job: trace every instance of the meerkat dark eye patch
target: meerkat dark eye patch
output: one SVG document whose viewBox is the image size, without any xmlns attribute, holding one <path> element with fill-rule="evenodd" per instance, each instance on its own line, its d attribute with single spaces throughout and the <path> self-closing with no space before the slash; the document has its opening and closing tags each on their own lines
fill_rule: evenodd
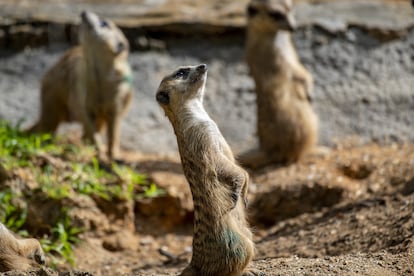
<svg viewBox="0 0 414 276">
<path fill-rule="evenodd" d="M 162 103 L 160 104 L 165 104 L 165 105 L 169 104 L 170 100 L 170 98 L 168 92 L 162 91 L 161 91 L 157 93 L 156 98 L 157 102 Z"/>
<path fill-rule="evenodd" d="M 191 69 L 185 68 L 181 68 L 183 69 L 179 69 L 175 74 L 174 77 L 175 79 L 182 78 L 184 79 L 188 77 L 190 70 Z"/>
<path fill-rule="evenodd" d="M 108 22 L 105 20 L 101 20 L 100 22 L 100 26 L 103 28 L 108 28 L 109 26 Z"/>
<path fill-rule="evenodd" d="M 255 7 L 249 6 L 248 5 L 247 12 L 248 16 L 250 17 L 254 17 L 258 12 L 258 11 Z"/>
<path fill-rule="evenodd" d="M 271 11 L 273 12 L 269 12 L 268 14 L 273 20 L 278 21 L 285 21 L 286 19 L 286 18 L 285 14 L 282 13 L 278 11 Z"/>
</svg>

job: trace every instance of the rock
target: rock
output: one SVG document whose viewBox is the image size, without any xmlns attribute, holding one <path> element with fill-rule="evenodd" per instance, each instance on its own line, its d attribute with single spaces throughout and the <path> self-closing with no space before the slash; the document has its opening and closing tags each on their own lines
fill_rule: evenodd
<svg viewBox="0 0 414 276">
<path fill-rule="evenodd" d="M 154 172 L 149 175 L 150 179 L 160 187 L 166 191 L 169 196 L 178 198 L 180 200 L 182 208 L 187 211 L 192 211 L 193 207 L 191 191 L 188 183 L 185 177 L 182 173 L 167 172 L 163 171 L 157 171 L 159 172 Z"/>
<path fill-rule="evenodd" d="M 57 223 L 62 214 L 63 206 L 62 201 L 48 198 L 44 195 L 39 193 L 32 196 L 29 200 L 27 204 L 27 213 L 26 226 L 28 231 L 34 236 L 42 236 L 43 234 L 50 233 L 52 229 L 53 225 Z"/>
<path fill-rule="evenodd" d="M 104 238 L 103 240 L 103 244 L 102 244 L 104 248 L 110 251 L 117 251 L 130 250 L 135 251 L 138 249 L 139 245 L 139 241 L 138 237 L 133 234 L 132 232 L 126 230 L 122 230 L 120 231 L 115 233 L 111 235 Z"/>
<path fill-rule="evenodd" d="M 26 47 L 36 47 L 47 44 L 48 38 L 47 29 L 43 27 L 34 27 L 28 24 L 20 25 L 11 26 L 9 30 L 9 42 L 8 47 L 12 49 L 18 50 L 23 49 Z"/>
<path fill-rule="evenodd" d="M 165 194 L 152 198 L 147 198 L 136 201 L 136 215 L 145 221 L 150 220 L 164 230 L 170 230 L 185 223 L 189 223 L 193 213 L 193 206 L 190 188 L 183 174 L 177 173 L 161 171 L 157 171 L 149 174 L 149 179 L 159 186 L 161 188 L 165 190 Z M 145 228 L 145 222 L 140 222 L 138 218 L 137 224 Z"/>
<path fill-rule="evenodd" d="M 108 201 L 102 198 L 96 197 L 94 199 L 98 207 L 104 214 L 107 218 L 110 223 L 110 228 L 112 231 L 116 231 L 120 229 L 124 229 L 133 232 L 135 231 L 134 220 L 135 222 L 134 207 L 134 201 L 129 199 L 112 199 Z"/>
<path fill-rule="evenodd" d="M 264 192 L 257 194 L 251 206 L 251 219 L 257 224 L 272 225 L 277 222 L 287 218 L 294 217 L 303 213 L 315 212 L 323 207 L 328 207 L 334 205 L 342 200 L 344 192 L 344 188 L 339 186 L 324 185 L 317 182 L 309 182 L 307 183 L 299 183 L 291 185 L 279 186 L 274 187 Z"/>
<path fill-rule="evenodd" d="M 48 39 L 48 29 L 63 29 L 58 34 L 64 33 L 68 36 L 70 26 L 77 25 L 79 21 L 79 11 L 89 9 L 93 4 L 95 12 L 107 18 L 112 19 L 122 27 L 129 31 L 129 38 L 140 36 L 144 32 L 172 32 L 183 35 L 218 34 L 237 30 L 242 31 L 246 23 L 246 14 L 245 10 L 248 0 L 228 1 L 213 0 L 187 1 L 168 0 L 162 1 L 111 1 L 97 2 L 92 0 L 77 2 L 63 1 L 56 3 L 51 0 L 47 0 L 39 2 L 27 1 L 16 6 L 13 2 L 1 0 L 0 5 L 0 24 L 9 25 L 17 22 L 42 23 L 48 22 L 49 26 L 45 24 L 35 26 L 28 24 L 19 25 L 11 28 L 9 33 L 11 46 L 20 49 L 28 44 L 34 46 Z M 398 33 L 414 25 L 411 7 L 408 1 L 368 0 L 356 0 L 351 2 L 346 0 L 328 1 L 305 1 L 297 1 L 295 9 L 298 26 L 305 26 L 316 25 L 330 32 L 342 32 L 350 26 L 359 26 L 369 29 L 384 29 L 394 33 Z M 50 39 L 54 39 L 54 34 L 50 33 Z"/>
<path fill-rule="evenodd" d="M 358 180 L 364 179 L 369 177 L 374 170 L 373 166 L 369 164 L 365 164 L 364 162 L 358 162 L 358 160 L 352 160 L 352 161 L 348 163 L 341 166 L 340 167 L 344 175 L 353 179 L 360 179 Z"/>
<path fill-rule="evenodd" d="M 109 218 L 99 209 L 95 201 L 91 198 L 85 195 L 79 195 L 73 196 L 59 200 L 45 197 L 47 196 L 39 193 L 31 197 L 28 203 L 27 218 L 26 222 L 28 229 L 34 235 L 41 235 L 45 233 L 49 233 L 53 225 L 54 225 L 61 219 L 64 214 L 65 209 L 71 221 L 71 226 L 73 226 L 81 229 L 85 232 L 92 232 L 96 235 L 100 236 L 105 232 L 110 230 Z"/>
<path fill-rule="evenodd" d="M 65 206 L 69 206 L 69 216 L 72 222 L 72 225 L 82 229 L 83 231 L 90 232 L 95 232 L 96 235 L 100 235 L 104 232 L 109 230 L 110 226 L 110 221 L 108 217 L 99 209 L 95 201 L 91 197 L 84 195 L 78 195 L 69 199 L 65 201 Z"/>
</svg>

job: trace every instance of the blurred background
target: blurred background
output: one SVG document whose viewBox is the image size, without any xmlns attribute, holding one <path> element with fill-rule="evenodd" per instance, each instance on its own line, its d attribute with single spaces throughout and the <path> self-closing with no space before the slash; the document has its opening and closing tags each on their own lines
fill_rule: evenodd
<svg viewBox="0 0 414 276">
<path fill-rule="evenodd" d="M 15 123 L 22 121 L 22 126 L 27 126 L 36 121 L 39 110 L 39 81 L 45 72 L 67 48 L 77 43 L 77 27 L 80 12 L 84 10 L 93 11 L 104 17 L 114 20 L 124 31 L 130 42 L 132 50 L 130 60 L 133 70 L 135 92 L 132 107 L 123 123 L 122 146 L 127 149 L 145 152 L 176 152 L 175 138 L 167 121 L 154 99 L 154 94 L 162 77 L 179 65 L 207 63 L 210 69 L 205 103 L 207 110 L 217 122 L 224 135 L 237 153 L 257 145 L 255 134 L 256 119 L 254 85 L 244 61 L 244 45 L 245 7 L 248 1 L 210 0 L 206 1 L 176 0 L 119 0 L 59 1 L 55 0 L 23 1 L 0 0 L 0 117 Z M 335 141 L 357 135 L 365 141 L 409 141 L 413 139 L 412 122 L 414 118 L 414 80 L 413 75 L 414 13 L 408 0 L 357 0 L 353 1 L 329 0 L 296 0 L 295 14 L 300 27 L 293 35 L 296 47 L 303 63 L 313 74 L 315 79 L 314 104 L 321 122 L 320 139 L 322 144 L 331 145 Z"/>
<path fill-rule="evenodd" d="M 55 255 L 63 257 L 62 268 L 74 267 L 100 275 L 159 275 L 178 272 L 187 264 L 191 256 L 193 206 L 188 184 L 182 172 L 174 134 L 170 124 L 155 100 L 155 93 L 162 78 L 178 66 L 206 63 L 209 67 L 204 104 L 236 154 L 257 146 L 254 83 L 249 74 L 244 57 L 247 0 L 77 0 L 0 0 L 0 220 L 15 232 L 28 234 L 41 240 L 49 258 Z M 414 264 L 413 214 L 414 202 L 414 11 L 409 0 L 297 0 L 295 4 L 295 14 L 299 27 L 292 35 L 302 63 L 313 75 L 315 82 L 313 104 L 320 121 L 320 143 L 332 147 L 326 156 L 312 156 L 286 167 L 273 166 L 250 172 L 252 182 L 249 189 L 249 215 L 258 252 L 254 265 L 271 275 L 301 275 L 308 272 L 312 275 L 412 275 Z M 24 128 L 33 124 L 39 117 L 40 79 L 66 50 L 77 44 L 79 13 L 85 10 L 92 11 L 105 18 L 114 20 L 128 38 L 131 48 L 129 59 L 133 72 L 134 95 L 131 107 L 122 123 L 121 144 L 125 153 L 144 153 L 125 160 L 125 164 L 101 165 L 91 147 L 61 144 L 47 135 L 26 137 L 1 120 Z M 80 125 L 64 124 L 59 129 L 60 133 L 80 132 Z"/>
</svg>

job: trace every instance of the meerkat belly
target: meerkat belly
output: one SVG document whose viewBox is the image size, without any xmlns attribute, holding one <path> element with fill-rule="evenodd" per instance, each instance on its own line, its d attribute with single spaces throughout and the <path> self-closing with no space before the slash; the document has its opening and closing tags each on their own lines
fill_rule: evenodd
<svg viewBox="0 0 414 276">
<path fill-rule="evenodd" d="M 221 225 L 214 225 L 214 227 L 197 227 L 195 224 L 195 230 L 193 244 L 193 257 L 192 261 L 193 265 L 202 271 L 211 271 L 211 275 L 229 275 L 235 265 L 242 263 L 248 258 L 248 254 L 245 242 L 245 238 L 235 229 L 234 229 L 227 224 Z M 205 226 L 210 223 L 206 221 Z M 229 269 L 229 272 L 224 270 Z M 218 269 L 215 272 L 214 269 Z"/>
<path fill-rule="evenodd" d="M 288 162 L 296 160 L 316 142 L 317 136 L 317 119 L 316 115 L 308 104 L 303 104 L 296 102 L 286 106 L 281 106 L 268 115 L 265 119 L 258 120 L 258 135 L 261 146 L 268 152 L 278 152 L 276 160 L 284 162 Z"/>
<path fill-rule="evenodd" d="M 227 214 L 223 214 L 221 203 L 224 200 L 222 188 L 211 188 L 217 183 L 212 182 L 207 183 L 194 183 L 190 182 L 190 187 L 192 191 L 194 204 L 194 227 L 193 250 L 193 264 L 204 272 L 206 267 L 218 268 L 218 272 L 212 272 L 212 275 L 217 275 L 223 268 L 220 264 L 226 263 L 231 264 L 238 264 L 247 258 L 247 251 L 245 241 L 248 233 L 244 233 L 248 229 L 240 229 L 242 220 L 244 223 L 244 215 L 236 208 Z M 198 184 L 198 186 L 193 185 Z"/>
</svg>

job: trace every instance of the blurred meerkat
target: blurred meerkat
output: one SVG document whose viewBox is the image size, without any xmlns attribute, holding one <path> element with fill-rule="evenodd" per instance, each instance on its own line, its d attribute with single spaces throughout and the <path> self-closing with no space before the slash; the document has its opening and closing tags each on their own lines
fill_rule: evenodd
<svg viewBox="0 0 414 276">
<path fill-rule="evenodd" d="M 35 239 L 19 239 L 15 237 L 13 233 L 9 230 L 0 222 L 0 272 L 4 272 L 12 270 L 27 270 L 32 269 L 44 264 L 46 259 L 43 251 L 41 247 L 39 242 Z"/>
<path fill-rule="evenodd" d="M 249 174 L 237 164 L 230 148 L 215 123 L 209 116 L 203 106 L 203 98 L 207 72 L 207 65 L 203 65 L 182 67 L 163 79 L 157 91 L 156 98 L 173 126 L 176 136 L 184 173 L 189 183 L 192 193 L 194 205 L 194 224 L 193 253 L 191 262 L 180 275 L 264 275 L 260 271 L 246 268 L 254 254 L 254 246 L 251 233 L 245 219 L 245 208 L 249 179 Z"/>
<path fill-rule="evenodd" d="M 317 143 L 318 129 L 318 122 L 317 117 L 311 105 L 311 99 L 313 87 L 313 78 L 301 63 L 293 45 L 290 32 L 294 29 L 295 23 L 292 11 L 292 0 L 251 0 L 247 9 L 248 16 L 246 50 L 246 60 L 256 85 L 257 103 L 257 130 L 261 149 L 248 152 L 240 157 L 240 161 L 244 166 L 257 167 L 272 163 L 288 163 L 295 162 L 311 149 Z"/>
<path fill-rule="evenodd" d="M 99 18 L 96 14 L 89 12 L 82 12 L 79 38 L 80 46 L 68 50 L 63 56 L 43 77 L 41 87 L 41 112 L 39 121 L 28 131 L 37 132 L 54 132 L 61 121 L 78 121 L 83 125 L 84 137 L 96 144 L 101 154 L 103 146 L 99 135 L 107 126 L 107 153 L 110 159 L 114 158 L 118 153 L 119 146 L 121 118 L 129 107 L 132 96 L 132 87 L 131 70 L 128 62 L 129 44 L 126 38 L 118 27 L 111 21 Z"/>
</svg>

